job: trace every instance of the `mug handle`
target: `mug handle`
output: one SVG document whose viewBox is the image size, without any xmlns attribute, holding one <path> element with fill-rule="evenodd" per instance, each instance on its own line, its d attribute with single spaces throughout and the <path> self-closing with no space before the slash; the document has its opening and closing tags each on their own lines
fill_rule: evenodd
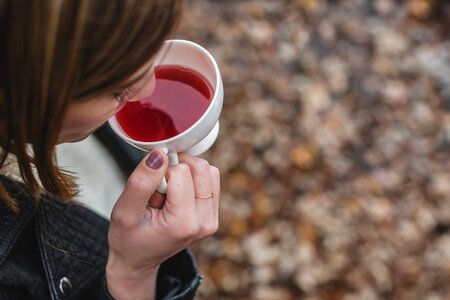
<svg viewBox="0 0 450 300">
<path fill-rule="evenodd" d="M 169 151 L 169 149 L 165 148 L 161 148 L 161 150 L 165 152 L 168 156 L 169 160 L 169 166 L 175 165 L 179 163 L 179 161 L 177 153 Z M 164 176 L 163 178 L 157 189 L 157 192 L 161 194 L 166 194 L 167 190 L 167 182 Z"/>
</svg>

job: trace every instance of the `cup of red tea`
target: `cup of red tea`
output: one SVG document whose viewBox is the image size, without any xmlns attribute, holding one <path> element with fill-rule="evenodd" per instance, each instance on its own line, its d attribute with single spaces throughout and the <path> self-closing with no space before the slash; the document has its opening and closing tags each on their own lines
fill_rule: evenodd
<svg viewBox="0 0 450 300">
<path fill-rule="evenodd" d="M 223 84 L 217 64 L 211 54 L 200 45 L 186 40 L 167 40 L 155 58 L 154 70 L 156 81 L 155 88 L 152 94 L 147 97 L 128 102 L 117 114 L 108 120 L 110 126 L 115 133 L 125 141 L 141 150 L 148 151 L 157 148 L 161 149 L 168 154 L 170 165 L 178 164 L 178 153 L 182 152 L 194 156 L 200 155 L 209 149 L 217 138 L 219 131 L 219 118 L 223 103 Z M 167 185 L 164 178 L 157 191 L 165 194 Z"/>
</svg>

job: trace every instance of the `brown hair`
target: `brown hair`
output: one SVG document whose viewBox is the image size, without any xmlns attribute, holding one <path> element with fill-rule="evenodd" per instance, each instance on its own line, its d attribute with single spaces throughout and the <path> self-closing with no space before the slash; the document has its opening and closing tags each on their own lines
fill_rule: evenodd
<svg viewBox="0 0 450 300">
<path fill-rule="evenodd" d="M 21 176 L 34 195 L 38 195 L 41 191 L 39 181 L 45 190 L 66 199 L 72 198 L 76 193 L 76 188 L 70 176 L 58 168 L 55 157 L 55 146 L 64 116 L 69 104 L 76 101 L 82 101 L 111 92 L 127 84 L 133 74 L 152 57 L 175 27 L 181 13 L 181 0 L 42 0 L 38 1 L 20 0 L 0 0 L 0 144 L 2 148 L 0 158 L 0 169 L 5 163 L 6 156 L 12 152 L 17 158 Z M 15 209 L 16 203 L 0 183 L 0 196 L 10 208 Z M 32 168 L 36 169 L 36 176 Z"/>
</svg>

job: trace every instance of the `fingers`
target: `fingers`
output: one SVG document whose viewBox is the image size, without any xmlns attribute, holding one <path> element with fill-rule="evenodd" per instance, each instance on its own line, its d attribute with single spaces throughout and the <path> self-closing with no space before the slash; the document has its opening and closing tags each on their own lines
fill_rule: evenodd
<svg viewBox="0 0 450 300">
<path fill-rule="evenodd" d="M 178 164 L 170 167 L 167 172 L 166 176 L 168 184 L 165 203 L 162 211 L 166 218 L 166 221 L 171 222 L 182 222 L 183 220 L 187 223 L 190 221 L 197 223 L 195 203 L 195 199 L 194 184 L 193 184 L 191 171 L 188 165 L 183 163 Z"/>
<path fill-rule="evenodd" d="M 168 158 L 161 150 L 155 150 L 137 167 L 130 177 L 124 191 L 116 204 L 111 217 L 111 221 L 119 221 L 125 225 L 131 226 L 141 219 L 140 216 L 147 215 L 151 212 L 152 219 L 164 225 L 173 235 L 181 240 L 187 239 L 194 241 L 211 235 L 218 230 L 218 215 L 220 192 L 220 174 L 217 168 L 209 165 L 206 160 L 180 154 L 180 163 L 168 168 Z M 168 185 L 166 196 L 155 192 L 164 175 L 166 175 Z"/>
<path fill-rule="evenodd" d="M 180 161 L 188 165 L 191 171 L 196 201 L 195 201 L 198 217 L 200 221 L 199 235 L 203 238 L 211 235 L 217 231 L 218 225 L 218 205 L 220 193 L 220 176 L 219 171 L 216 167 L 210 166 L 206 160 L 181 154 L 180 157 Z M 213 193 L 214 197 L 210 198 Z"/>
<path fill-rule="evenodd" d="M 209 198 L 213 190 L 210 167 L 209 163 L 206 160 L 186 155 L 180 155 L 180 161 L 187 164 L 190 168 L 194 185 L 195 196 L 200 200 L 200 198 Z M 207 203 L 211 201 L 202 201 L 197 203 L 199 204 L 203 202 Z M 202 199 L 205 200 L 210 200 L 208 199 Z"/>
<path fill-rule="evenodd" d="M 163 151 L 156 149 L 146 156 L 136 168 L 130 176 L 124 190 L 118 200 L 115 206 L 115 210 L 125 217 L 141 212 L 147 205 L 150 196 L 154 194 L 156 189 L 164 176 L 168 165 L 168 160 L 167 156 Z"/>
</svg>

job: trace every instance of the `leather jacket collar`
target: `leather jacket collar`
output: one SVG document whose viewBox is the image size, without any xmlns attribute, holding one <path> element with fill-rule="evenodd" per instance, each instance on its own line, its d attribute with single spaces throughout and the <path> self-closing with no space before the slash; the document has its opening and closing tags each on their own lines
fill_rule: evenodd
<svg viewBox="0 0 450 300">
<path fill-rule="evenodd" d="M 1 181 L 16 197 L 19 204 L 20 213 L 16 214 L 0 202 L 0 267 L 1 267 L 22 231 L 29 222 L 34 220 L 41 259 L 44 267 L 52 299 L 59 299 L 64 297 L 77 298 L 77 291 L 85 290 L 87 286 L 102 278 L 107 257 L 107 238 L 108 222 L 90 210 L 74 202 L 64 202 L 54 197 L 46 195 L 37 200 L 30 195 L 22 184 L 8 179 L 2 176 Z"/>
</svg>

